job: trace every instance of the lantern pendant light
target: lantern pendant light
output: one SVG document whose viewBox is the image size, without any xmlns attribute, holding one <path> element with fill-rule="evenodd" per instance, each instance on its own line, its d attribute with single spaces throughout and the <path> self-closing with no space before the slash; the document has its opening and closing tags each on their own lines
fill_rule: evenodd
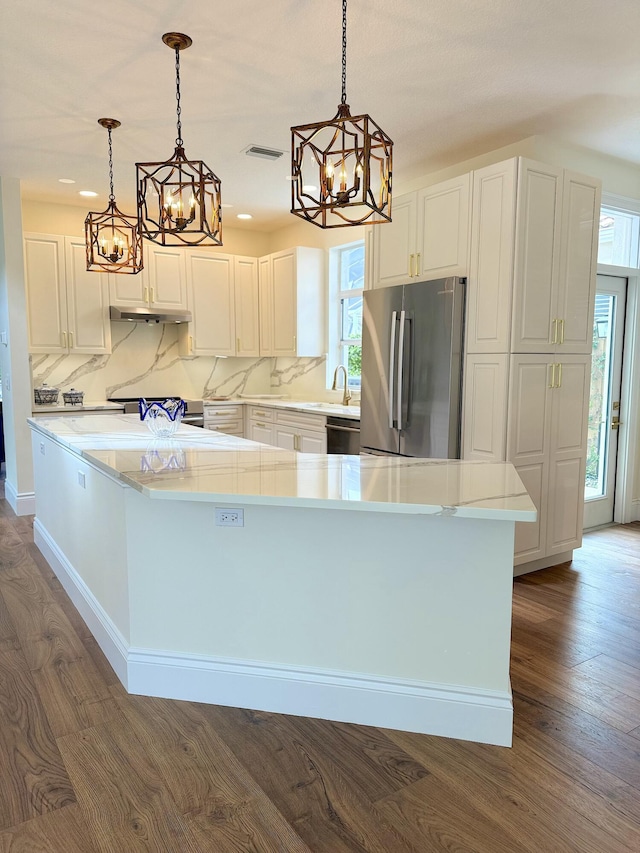
<svg viewBox="0 0 640 853">
<path fill-rule="evenodd" d="M 342 0 L 342 97 L 336 116 L 328 121 L 292 127 L 292 213 L 322 228 L 331 228 L 391 221 L 392 141 L 367 114 L 351 116 L 346 94 L 347 0 Z"/>
<path fill-rule="evenodd" d="M 136 163 L 138 217 L 142 235 L 153 242 L 169 246 L 222 245 L 221 198 L 221 181 L 203 161 L 188 161 L 183 146 L 181 120 L 180 89 L 180 51 L 188 48 L 193 40 L 187 35 L 180 33 L 167 33 L 162 36 L 162 41 L 175 51 L 177 115 L 177 130 L 176 147 L 172 158 L 164 162 Z"/>
<path fill-rule="evenodd" d="M 117 207 L 114 194 L 113 179 L 112 131 L 121 125 L 119 120 L 108 118 L 101 118 L 97 122 L 108 131 L 110 192 L 108 208 L 102 213 L 90 212 L 85 219 L 85 236 L 87 263 L 87 270 L 126 274 L 138 274 L 143 268 L 142 244 L 136 216 L 123 214 Z"/>
</svg>

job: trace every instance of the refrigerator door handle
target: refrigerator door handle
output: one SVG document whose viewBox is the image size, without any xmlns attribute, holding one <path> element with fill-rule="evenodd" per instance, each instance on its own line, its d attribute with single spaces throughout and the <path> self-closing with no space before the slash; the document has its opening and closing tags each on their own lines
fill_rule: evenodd
<svg viewBox="0 0 640 853">
<path fill-rule="evenodd" d="M 389 425 L 390 430 L 394 428 L 393 407 L 394 385 L 395 357 L 395 347 L 397 316 L 397 312 L 393 310 L 391 318 L 390 343 L 389 366 L 388 393 L 388 403 Z"/>
<path fill-rule="evenodd" d="M 403 382 L 404 353 L 405 331 L 405 323 L 406 313 L 403 309 L 400 313 L 400 334 L 398 348 L 397 388 L 397 429 L 402 430 L 402 404 Z"/>
</svg>

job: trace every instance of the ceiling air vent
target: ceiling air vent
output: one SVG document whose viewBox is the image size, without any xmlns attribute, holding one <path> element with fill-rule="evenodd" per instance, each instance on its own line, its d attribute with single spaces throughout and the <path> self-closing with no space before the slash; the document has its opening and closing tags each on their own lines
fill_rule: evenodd
<svg viewBox="0 0 640 853">
<path fill-rule="evenodd" d="M 246 155 L 265 159 L 274 161 L 283 156 L 284 152 L 279 150 L 269 148 L 257 145 L 250 145 L 243 151 Z"/>
</svg>

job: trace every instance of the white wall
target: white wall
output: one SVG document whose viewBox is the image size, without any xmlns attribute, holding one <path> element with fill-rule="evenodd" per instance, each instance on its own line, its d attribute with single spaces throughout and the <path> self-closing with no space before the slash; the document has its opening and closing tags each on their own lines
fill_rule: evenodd
<svg viewBox="0 0 640 853">
<path fill-rule="evenodd" d="M 0 177 L 0 333 L 0 360 L 3 388 L 3 412 L 6 460 L 6 474 L 5 495 L 18 515 L 34 512 L 33 491 L 33 471 L 30 436 L 26 421 L 31 413 L 31 395 L 25 298 L 20 190 L 20 180 Z"/>
</svg>

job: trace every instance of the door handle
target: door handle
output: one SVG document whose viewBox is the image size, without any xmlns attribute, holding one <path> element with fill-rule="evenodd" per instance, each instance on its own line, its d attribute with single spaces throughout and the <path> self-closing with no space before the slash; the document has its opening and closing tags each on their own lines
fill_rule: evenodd
<svg viewBox="0 0 640 853">
<path fill-rule="evenodd" d="M 408 273 L 409 277 L 413 277 L 413 261 L 414 255 L 410 253 L 409 258 L 409 262 Z"/>
<path fill-rule="evenodd" d="M 556 387 L 559 388 L 562 386 L 562 363 L 558 363 L 558 376 L 557 383 Z"/>
<path fill-rule="evenodd" d="M 415 269 L 415 275 L 417 278 L 420 274 L 421 253 L 417 253 L 415 256 L 416 260 Z"/>
<path fill-rule="evenodd" d="M 402 428 L 402 402 L 404 347 L 405 329 L 405 323 L 406 313 L 403 309 L 400 313 L 400 335 L 398 347 L 397 391 L 397 426 L 400 431 Z"/>
<path fill-rule="evenodd" d="M 616 415 L 612 416 L 611 429 L 616 430 L 618 430 L 621 424 L 621 422 L 619 418 L 620 417 Z"/>
<path fill-rule="evenodd" d="M 554 318 L 552 322 L 552 338 L 551 343 L 553 344 L 557 344 L 558 342 L 557 338 L 558 326 L 558 322 L 557 318 Z"/>
<path fill-rule="evenodd" d="M 553 364 L 549 364 L 549 382 L 548 386 L 551 390 L 556 387 L 555 382 L 555 370 L 556 366 L 554 362 Z"/>
<path fill-rule="evenodd" d="M 394 429 L 393 407 L 394 385 L 395 359 L 395 345 L 397 317 L 397 312 L 393 310 L 391 320 L 390 343 L 388 390 L 389 429 Z"/>
<path fill-rule="evenodd" d="M 560 337 L 559 343 L 562 344 L 564 343 L 564 327 L 565 323 L 564 319 L 560 319 L 559 321 Z"/>
</svg>

